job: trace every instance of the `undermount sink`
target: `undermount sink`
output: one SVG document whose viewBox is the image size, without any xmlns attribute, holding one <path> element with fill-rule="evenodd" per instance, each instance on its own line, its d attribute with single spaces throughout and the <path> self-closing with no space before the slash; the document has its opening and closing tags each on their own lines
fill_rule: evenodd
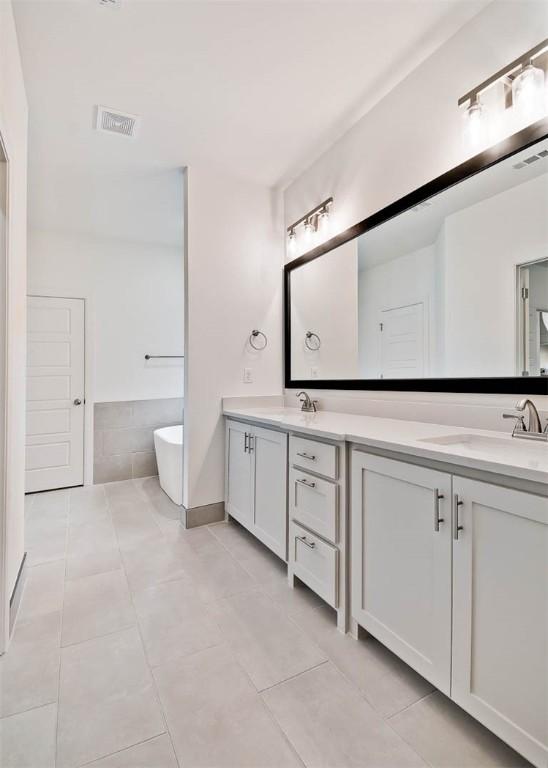
<svg viewBox="0 0 548 768">
<path fill-rule="evenodd" d="M 548 461 L 548 443 L 535 443 L 510 437 L 495 437 L 473 434 L 456 434 L 437 437 L 423 438 L 418 441 L 434 445 L 452 447 L 471 453 L 480 454 L 495 454 L 499 456 L 503 454 L 510 459 L 514 456 L 525 454 L 539 459 L 544 458 Z"/>
</svg>

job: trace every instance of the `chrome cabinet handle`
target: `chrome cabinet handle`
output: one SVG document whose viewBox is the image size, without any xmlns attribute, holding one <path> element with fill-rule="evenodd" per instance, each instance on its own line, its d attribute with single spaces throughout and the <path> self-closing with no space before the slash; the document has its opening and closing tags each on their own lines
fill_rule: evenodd
<svg viewBox="0 0 548 768">
<path fill-rule="evenodd" d="M 255 437 L 253 434 L 249 433 L 248 453 L 252 453 L 254 450 L 254 443 Z"/>
<path fill-rule="evenodd" d="M 454 503 L 453 526 L 453 538 L 456 542 L 459 538 L 459 531 L 463 530 L 465 527 L 459 524 L 459 507 L 463 505 L 464 501 L 459 498 L 458 494 L 454 494 Z"/>
<path fill-rule="evenodd" d="M 245 432 L 244 445 L 244 452 L 248 452 L 249 450 L 249 433 Z"/>
<path fill-rule="evenodd" d="M 308 481 L 306 479 L 302 478 L 297 478 L 296 481 L 297 483 L 302 484 L 306 486 L 311 488 L 315 488 L 317 483 Z"/>
<path fill-rule="evenodd" d="M 316 460 L 316 456 L 315 455 L 311 455 L 305 452 L 297 452 L 297 456 L 308 459 L 309 460 L 314 461 Z"/>
<path fill-rule="evenodd" d="M 297 536 L 297 539 L 301 541 L 308 547 L 312 549 L 314 549 L 316 545 L 315 542 L 309 542 L 306 538 L 305 536 Z"/>
<path fill-rule="evenodd" d="M 444 518 L 440 518 L 440 500 L 444 499 L 444 495 L 439 493 L 439 489 L 435 487 L 434 492 L 434 531 L 439 533 L 439 524 L 444 522 Z"/>
</svg>

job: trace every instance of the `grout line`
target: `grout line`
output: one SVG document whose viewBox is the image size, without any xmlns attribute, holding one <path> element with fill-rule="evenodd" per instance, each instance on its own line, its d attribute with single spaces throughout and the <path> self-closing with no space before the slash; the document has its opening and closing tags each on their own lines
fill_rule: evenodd
<svg viewBox="0 0 548 768">
<path fill-rule="evenodd" d="M 93 764 L 99 761 L 121 754 L 126 751 L 150 742 L 165 735 L 169 736 L 168 732 L 157 734 L 148 738 L 130 745 L 123 747 L 120 749 L 113 752 L 102 755 L 84 763 L 79 764 L 77 768 L 84 768 L 88 766 L 93 766 Z M 173 753 L 174 751 L 173 747 L 172 745 Z"/>
<path fill-rule="evenodd" d="M 51 706 L 56 705 L 58 710 L 58 699 L 53 699 L 53 700 L 34 705 L 22 710 L 5 715 L 0 717 L 0 723 L 9 719 L 17 716 L 26 714 L 30 712 Z"/>
<path fill-rule="evenodd" d="M 397 716 L 410 709 L 421 702 L 437 693 L 438 691 L 437 689 L 433 689 L 416 700 L 407 705 L 401 709 L 384 718 L 386 721 L 390 721 L 393 718 Z"/>
<path fill-rule="evenodd" d="M 269 691 L 295 679 L 309 672 L 325 665 L 326 664 L 333 663 L 330 658 L 326 658 L 325 660 L 292 675 L 271 685 L 261 689 L 256 689 L 257 693 L 261 695 Z"/>
</svg>

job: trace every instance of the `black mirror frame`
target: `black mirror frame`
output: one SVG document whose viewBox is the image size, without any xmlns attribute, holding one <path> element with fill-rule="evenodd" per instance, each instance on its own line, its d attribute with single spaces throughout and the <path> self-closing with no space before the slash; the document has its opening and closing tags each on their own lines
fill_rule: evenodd
<svg viewBox="0 0 548 768">
<path fill-rule="evenodd" d="M 548 137 L 548 118 L 544 118 L 475 156 L 408 194 L 308 252 L 286 264 L 284 268 L 284 380 L 285 388 L 340 390 L 437 392 L 548 395 L 548 376 L 514 377 L 443 378 L 403 379 L 341 379 L 337 380 L 315 379 L 291 379 L 291 295 L 290 276 L 292 271 L 372 229 L 437 194 Z"/>
</svg>

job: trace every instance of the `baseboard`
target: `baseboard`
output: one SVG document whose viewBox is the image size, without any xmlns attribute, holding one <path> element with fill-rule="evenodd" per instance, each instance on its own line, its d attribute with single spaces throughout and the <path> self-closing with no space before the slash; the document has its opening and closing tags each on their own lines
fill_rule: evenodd
<svg viewBox="0 0 548 768">
<path fill-rule="evenodd" d="M 10 637 L 12 632 L 20 605 L 27 573 L 27 567 L 26 562 L 27 554 L 25 551 L 21 562 L 16 580 L 9 603 L 9 631 Z"/>
<path fill-rule="evenodd" d="M 225 519 L 224 501 L 192 508 L 183 508 L 182 517 L 183 526 L 187 529 L 197 527 L 211 523 L 219 522 Z"/>
</svg>

